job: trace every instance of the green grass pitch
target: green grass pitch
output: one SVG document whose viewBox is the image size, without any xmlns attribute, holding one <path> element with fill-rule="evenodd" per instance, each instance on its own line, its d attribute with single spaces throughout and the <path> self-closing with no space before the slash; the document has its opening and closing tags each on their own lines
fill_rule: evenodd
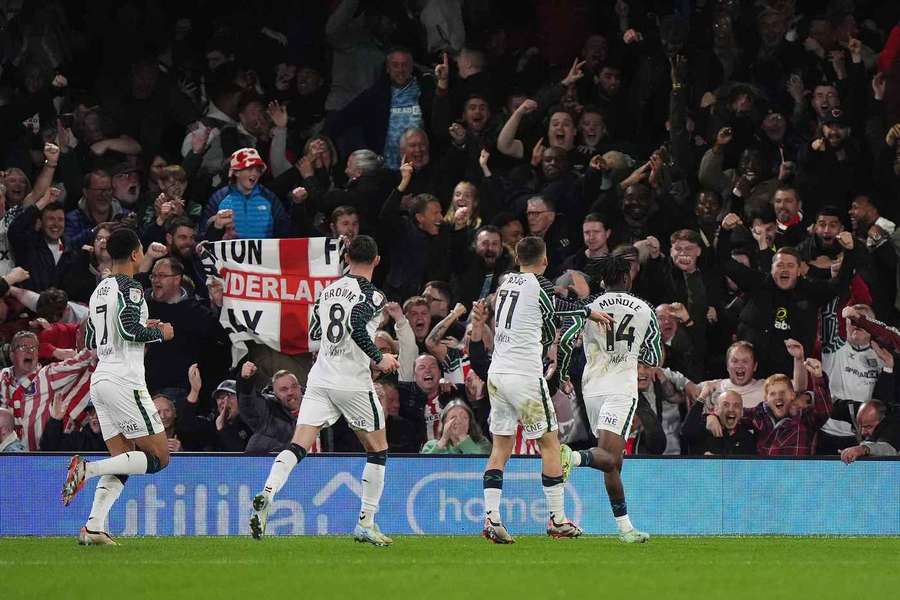
<svg viewBox="0 0 900 600">
<path fill-rule="evenodd" d="M 900 588 L 900 538 L 787 538 L 761 537 L 727 538 L 656 537 L 644 545 L 623 545 L 613 538 L 588 536 L 575 540 L 554 540 L 542 537 L 520 537 L 514 546 L 495 546 L 478 537 L 399 537 L 389 549 L 358 544 L 345 537 L 317 537 L 269 538 L 259 542 L 246 538 L 123 538 L 120 547 L 79 547 L 73 538 L 0 538 L 0 595 L 6 600 L 25 598 L 95 599 L 104 598 L 176 600 L 297 598 L 436 599 L 553 598 L 584 599 L 652 598 L 656 600 L 685 598 L 774 599 L 895 598 Z"/>
</svg>

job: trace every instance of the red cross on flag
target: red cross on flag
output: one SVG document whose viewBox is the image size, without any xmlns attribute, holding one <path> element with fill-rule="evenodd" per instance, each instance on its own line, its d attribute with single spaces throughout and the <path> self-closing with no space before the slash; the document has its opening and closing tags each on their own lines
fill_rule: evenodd
<svg viewBox="0 0 900 600">
<path fill-rule="evenodd" d="M 314 351 L 317 345 L 309 339 L 309 326 L 315 300 L 324 288 L 342 275 L 341 249 L 339 239 L 323 238 L 293 239 L 251 239 L 220 241 L 207 244 L 206 248 L 215 260 L 215 269 L 224 281 L 223 304 L 220 321 L 228 332 L 234 348 L 235 362 L 247 352 L 244 342 L 250 340 L 264 344 L 284 354 L 293 355 Z"/>
</svg>

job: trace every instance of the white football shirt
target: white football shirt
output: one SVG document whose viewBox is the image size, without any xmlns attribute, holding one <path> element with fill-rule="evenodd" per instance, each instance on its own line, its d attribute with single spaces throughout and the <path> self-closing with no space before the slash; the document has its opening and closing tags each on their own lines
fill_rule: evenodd
<svg viewBox="0 0 900 600">
<path fill-rule="evenodd" d="M 110 381 L 134 388 L 146 387 L 144 364 L 144 344 L 163 341 L 162 330 L 147 328 L 148 311 L 142 286 L 133 278 L 122 274 L 106 277 L 100 282 L 90 298 L 86 345 L 97 350 L 98 364 L 91 381 Z"/>
<path fill-rule="evenodd" d="M 551 342 L 555 338 L 556 317 L 570 316 L 583 318 L 590 315 L 590 311 L 580 303 L 566 300 L 554 294 L 552 284 L 543 277 L 530 273 L 508 273 L 497 290 L 495 302 L 495 332 L 494 349 L 488 373 L 509 373 L 533 376 L 542 376 L 543 372 L 542 358 L 545 344 Z"/>
<path fill-rule="evenodd" d="M 624 292 L 608 292 L 599 296 L 589 305 L 590 309 L 609 313 L 615 321 L 610 328 L 603 328 L 593 323 L 585 326 L 583 347 L 587 361 L 582 380 L 584 397 L 621 394 L 637 399 L 637 366 L 639 361 L 654 367 L 662 365 L 661 333 L 654 309 L 641 299 Z"/>
<path fill-rule="evenodd" d="M 316 301 L 310 331 L 311 339 L 320 341 L 319 353 L 307 379 L 307 385 L 349 391 L 370 391 L 374 390 L 369 363 L 381 361 L 382 355 L 371 339 L 377 330 L 386 301 L 384 295 L 367 280 L 361 277 L 347 275 L 332 283 L 323 290 Z"/>
</svg>

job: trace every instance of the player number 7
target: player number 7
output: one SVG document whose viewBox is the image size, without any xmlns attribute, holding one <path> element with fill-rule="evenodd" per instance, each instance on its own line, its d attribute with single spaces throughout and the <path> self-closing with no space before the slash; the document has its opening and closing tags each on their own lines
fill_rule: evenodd
<svg viewBox="0 0 900 600">
<path fill-rule="evenodd" d="M 108 329 L 106 317 L 107 309 L 106 305 L 98 305 L 95 312 L 99 315 L 103 315 L 103 334 L 99 344 L 97 345 L 103 345 L 107 344 L 108 338 Z"/>
</svg>

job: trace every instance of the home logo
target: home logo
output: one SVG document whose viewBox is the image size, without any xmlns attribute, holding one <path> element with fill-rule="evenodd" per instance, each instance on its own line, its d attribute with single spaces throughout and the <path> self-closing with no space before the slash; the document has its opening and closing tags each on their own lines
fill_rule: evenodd
<svg viewBox="0 0 900 600">
<path fill-rule="evenodd" d="M 484 503 L 481 491 L 482 472 L 436 472 L 423 477 L 413 485 L 407 498 L 406 510 L 408 524 L 413 534 L 444 534 L 477 533 L 482 527 L 484 516 Z M 500 508 L 504 522 L 523 533 L 527 530 L 542 531 L 547 519 L 547 509 L 546 500 L 541 490 L 540 472 L 530 472 L 507 472 L 504 476 L 504 492 Z M 578 493 L 571 484 L 566 484 L 567 511 L 575 523 L 582 518 L 583 504 Z"/>
</svg>

